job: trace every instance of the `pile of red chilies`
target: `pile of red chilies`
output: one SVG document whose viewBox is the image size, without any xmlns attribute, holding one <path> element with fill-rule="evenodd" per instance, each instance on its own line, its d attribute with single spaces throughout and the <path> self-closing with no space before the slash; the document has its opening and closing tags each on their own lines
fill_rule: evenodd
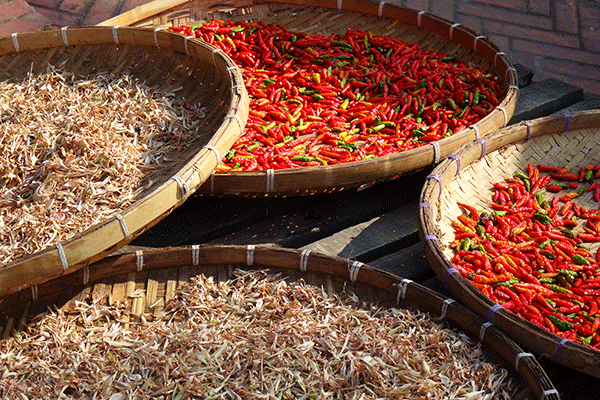
<svg viewBox="0 0 600 400">
<path fill-rule="evenodd" d="M 492 300 L 533 323 L 564 338 L 595 348 L 600 349 L 600 267 L 597 253 L 595 258 L 588 245 L 600 241 L 600 211 L 579 206 L 575 201 L 577 197 L 591 194 L 595 201 L 600 201 L 600 166 L 585 166 L 576 171 L 547 165 L 527 166 L 527 172 L 518 172 L 512 176 L 494 184 L 493 201 L 489 204 L 494 211 L 490 213 L 482 212 L 467 204 L 457 203 L 466 212 L 452 222 L 456 235 L 451 245 L 455 252 L 452 261 L 454 267 Z M 557 193 L 550 201 L 545 198 L 547 192 Z"/>
<path fill-rule="evenodd" d="M 179 33 L 201 39 L 221 49 L 233 59 L 241 69 L 250 98 L 249 119 L 244 133 L 224 159 L 216 171 L 277 169 L 334 164 L 378 157 L 415 148 L 451 135 L 480 120 L 499 105 L 505 93 L 496 77 L 453 57 L 421 49 L 418 45 L 358 30 L 348 30 L 345 35 L 311 35 L 290 31 L 279 25 L 270 25 L 260 22 L 237 22 L 212 20 L 199 26 L 179 26 L 170 29 Z"/>
</svg>

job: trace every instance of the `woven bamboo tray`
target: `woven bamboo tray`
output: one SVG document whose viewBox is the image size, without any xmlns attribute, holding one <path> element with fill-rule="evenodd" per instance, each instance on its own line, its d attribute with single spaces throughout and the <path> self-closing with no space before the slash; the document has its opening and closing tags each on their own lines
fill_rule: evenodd
<svg viewBox="0 0 600 400">
<path fill-rule="evenodd" d="M 385 307 L 413 307 L 449 322 L 455 328 L 483 341 L 499 361 L 521 381 L 524 388 L 523 398 L 558 399 L 559 395 L 535 357 L 524 351 L 496 327 L 488 327 L 480 317 L 458 303 L 418 284 L 346 259 L 273 246 L 197 246 L 148 250 L 111 256 L 70 274 L 5 297 L 0 304 L 0 331 L 5 339 L 15 330 L 23 329 L 29 319 L 46 310 L 48 306 L 57 307 L 68 313 L 77 302 L 92 298 L 98 301 L 106 294 L 106 301 L 126 301 L 130 321 L 150 320 L 162 314 L 166 303 L 175 296 L 175 291 L 191 277 L 198 274 L 210 276 L 219 281 L 230 279 L 237 268 L 245 270 L 255 269 L 278 273 L 292 280 L 303 279 L 309 284 L 321 287 L 330 295 L 348 290 L 357 295 L 359 300 Z M 138 294 L 140 288 L 145 295 L 129 297 L 135 290 Z"/>
<path fill-rule="evenodd" d="M 241 0 L 229 2 L 213 1 L 155 1 L 106 21 L 101 25 L 177 26 L 211 19 L 254 20 L 280 24 L 293 31 L 301 31 L 312 34 L 342 34 L 349 28 L 367 30 L 377 34 L 383 34 L 411 43 L 416 43 L 428 50 L 437 50 L 468 60 L 484 68 L 488 66 L 502 81 L 507 94 L 500 106 L 486 117 L 469 128 L 452 136 L 422 147 L 380 158 L 336 165 L 280 170 L 233 172 L 215 172 L 199 191 L 205 193 L 255 195 L 299 195 L 336 191 L 364 186 L 412 172 L 437 163 L 440 159 L 456 150 L 459 146 L 504 126 L 513 114 L 518 95 L 516 71 L 504 53 L 490 40 L 465 27 L 426 13 L 386 3 L 360 0 L 326 0 L 319 2 L 319 8 L 312 2 L 303 0 L 262 2 Z"/>
<path fill-rule="evenodd" d="M 206 107 L 206 123 L 199 131 L 196 139 L 161 175 L 151 176 L 155 183 L 150 189 L 143 191 L 131 206 L 116 213 L 106 220 L 89 228 L 75 237 L 19 259 L 0 268 L 0 294 L 16 291 L 75 270 L 99 259 L 125 244 L 156 223 L 191 195 L 195 189 L 207 179 L 218 163 L 219 154 L 226 152 L 241 134 L 248 115 L 248 99 L 240 72 L 231 59 L 220 52 L 213 52 L 214 47 L 173 33 L 146 28 L 118 27 L 87 27 L 83 28 L 65 28 L 38 32 L 13 34 L 0 39 L 0 79 L 21 81 L 29 73 L 38 74 L 45 73 L 49 64 L 83 75 L 111 72 L 115 74 L 128 74 L 145 82 L 150 87 L 168 92 L 177 88 L 179 94 L 191 104 Z"/>
<path fill-rule="evenodd" d="M 600 163 L 600 111 L 587 111 L 578 113 L 545 117 L 505 128 L 481 140 L 469 143 L 439 165 L 428 178 L 422 191 L 419 215 L 420 235 L 425 244 L 426 256 L 438 277 L 456 298 L 505 332 L 524 347 L 558 363 L 596 377 L 600 376 L 600 353 L 575 342 L 566 341 L 507 310 L 498 306 L 453 268 L 451 260 L 454 252 L 448 246 L 455 236 L 451 223 L 462 212 L 456 202 L 464 202 L 491 213 L 490 203 L 492 184 L 512 175 L 517 171 L 525 171 L 528 163 L 533 165 L 544 164 L 576 168 L 589 164 L 596 165 Z M 598 204 L 589 192 L 575 199 L 576 203 L 590 209 L 598 209 Z M 598 245 L 585 243 L 595 252 Z"/>
</svg>

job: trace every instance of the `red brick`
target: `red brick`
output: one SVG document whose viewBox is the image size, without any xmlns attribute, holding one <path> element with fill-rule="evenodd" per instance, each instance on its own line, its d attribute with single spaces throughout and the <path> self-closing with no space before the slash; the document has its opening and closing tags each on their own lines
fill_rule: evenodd
<svg viewBox="0 0 600 400">
<path fill-rule="evenodd" d="M 544 42 L 558 46 L 565 47 L 580 48 L 580 42 L 578 37 L 574 35 L 570 35 L 520 26 L 507 23 L 501 23 L 496 21 L 482 20 L 483 24 L 483 31 L 493 33 L 504 35 L 516 38 L 527 39 L 531 39 L 533 38 L 537 41 Z"/>
<path fill-rule="evenodd" d="M 600 54 L 596 54 L 583 51 L 565 48 L 557 48 L 556 46 L 543 44 L 539 43 L 535 43 L 519 39 L 514 39 L 512 45 L 512 50 L 530 52 L 530 53 L 555 58 L 596 65 L 600 65 Z"/>
<path fill-rule="evenodd" d="M 429 0 L 406 0 L 406 4 L 405 7 L 415 10 L 420 11 L 424 11 L 428 12 L 429 10 Z"/>
<path fill-rule="evenodd" d="M 62 0 L 30 0 L 26 1 L 31 5 L 34 6 L 39 6 L 48 8 L 53 9 L 58 8 Z"/>
<path fill-rule="evenodd" d="M 94 25 L 111 18 L 115 15 L 115 10 L 119 2 L 118 0 L 104 0 L 100 1 L 96 1 L 88 13 L 87 17 L 84 21 L 84 25 Z"/>
<path fill-rule="evenodd" d="M 578 32 L 578 23 L 577 6 L 577 2 L 573 1 L 567 1 L 561 0 L 555 2 L 556 12 L 555 10 L 556 29 L 563 32 L 576 33 Z"/>
<path fill-rule="evenodd" d="M 40 30 L 49 26 L 50 22 L 42 16 L 34 14 L 31 14 L 24 17 L 16 19 L 12 21 L 0 25 L 0 36 L 5 36 L 17 32 L 17 33 L 24 32 L 35 31 Z"/>
<path fill-rule="evenodd" d="M 469 28 L 478 33 L 482 32 L 482 26 L 481 19 L 462 14 L 458 14 L 456 18 L 456 22 L 460 23 L 460 24 Z"/>
<path fill-rule="evenodd" d="M 508 54 L 510 44 L 510 40 L 508 37 L 500 35 L 489 35 L 488 37 L 499 49 L 507 54 Z"/>
<path fill-rule="evenodd" d="M 596 95 L 600 95 L 600 81 L 584 78 L 586 77 L 579 77 L 565 76 L 562 74 L 552 73 L 554 72 L 541 71 L 538 80 L 553 79 L 557 79 L 578 87 L 583 89 L 585 93 Z"/>
<path fill-rule="evenodd" d="M 504 22 L 509 21 L 514 24 L 518 24 L 526 26 L 550 30 L 553 30 L 553 22 L 550 18 L 539 16 L 528 15 L 525 13 L 515 12 L 500 8 L 488 6 L 478 6 L 473 4 L 458 2 L 457 11 L 458 12 L 475 17 L 478 17 L 492 20 L 496 20 Z"/>
<path fill-rule="evenodd" d="M 450 21 L 454 21 L 454 0 L 439 0 L 437 1 L 433 1 L 430 6 L 430 12 L 435 15 L 441 17 Z"/>
<path fill-rule="evenodd" d="M 600 52 L 600 6 L 595 6 L 595 5 L 580 3 L 580 23 L 583 43 L 584 49 L 595 52 Z"/>
<path fill-rule="evenodd" d="M 498 6 L 515 10 L 519 10 L 524 11 L 527 9 L 526 2 L 523 0 L 478 0 L 479 3 L 485 3 L 491 5 Z"/>
<path fill-rule="evenodd" d="M 537 63 L 535 58 L 541 58 L 540 56 L 536 56 L 529 53 L 512 51 L 509 53 L 507 52 L 510 61 L 514 64 L 521 64 L 531 69 L 535 72 Z"/>
<path fill-rule="evenodd" d="M 64 0 L 60 5 L 59 10 L 74 14 L 83 15 L 83 14 L 85 10 L 88 6 L 86 3 L 79 0 Z"/>
<path fill-rule="evenodd" d="M 533 13 L 537 13 L 546 15 L 550 15 L 550 1 L 548 0 L 529 0 L 529 11 Z"/>
<path fill-rule="evenodd" d="M 44 16 L 55 26 L 77 26 L 81 25 L 81 18 L 77 16 L 72 15 L 68 15 L 64 13 L 53 10 L 46 9 L 40 8 L 36 11 L 40 14 Z"/>
<path fill-rule="evenodd" d="M 570 62 L 562 60 L 550 59 L 546 59 L 543 64 L 545 70 L 556 73 L 561 73 L 565 75 L 574 76 L 585 77 L 596 80 L 600 81 L 600 69 L 596 66 Z"/>
<path fill-rule="evenodd" d="M 14 0 L 4 3 L 0 3 L 0 22 L 10 21 L 24 15 L 34 13 L 34 9 L 30 6 L 23 0 Z"/>
</svg>

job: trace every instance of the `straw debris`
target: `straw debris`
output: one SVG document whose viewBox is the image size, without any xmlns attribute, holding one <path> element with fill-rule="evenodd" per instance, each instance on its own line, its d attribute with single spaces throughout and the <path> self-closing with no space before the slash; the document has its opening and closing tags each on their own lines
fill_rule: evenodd
<svg viewBox="0 0 600 400">
<path fill-rule="evenodd" d="M 237 279 L 219 283 L 202 275 L 192 278 L 169 304 L 162 318 L 146 315 L 145 323 L 130 323 L 127 302 L 114 302 L 110 307 L 102 296 L 77 305 L 77 314 L 69 315 L 61 311 L 52 312 L 32 323 L 27 330 L 0 343 L 0 396 L 31 398 L 137 398 L 176 399 L 191 398 L 218 399 L 316 399 L 336 398 L 355 399 L 405 398 L 416 399 L 512 399 L 516 391 L 516 383 L 501 366 L 490 364 L 480 344 L 432 320 L 427 314 L 416 310 L 361 308 L 355 296 L 331 297 L 301 281 L 290 283 L 274 275 L 238 271 Z"/>
<path fill-rule="evenodd" d="M 187 106 L 176 97 L 176 92 L 167 93 L 147 87 L 144 83 L 127 75 L 100 74 L 90 77 L 79 75 L 50 66 L 44 74 L 29 74 L 22 82 L 0 82 L 0 267 L 8 263 L 72 237 L 117 211 L 131 205 L 140 193 L 154 184 L 152 178 L 172 160 L 175 154 L 196 138 L 203 110 Z"/>
</svg>

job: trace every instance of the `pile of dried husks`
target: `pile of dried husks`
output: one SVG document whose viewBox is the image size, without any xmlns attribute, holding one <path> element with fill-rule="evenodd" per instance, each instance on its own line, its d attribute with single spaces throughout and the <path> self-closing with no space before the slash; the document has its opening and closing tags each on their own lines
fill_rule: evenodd
<svg viewBox="0 0 600 400">
<path fill-rule="evenodd" d="M 370 399 L 393 398 L 428 399 L 512 399 L 518 386 L 501 366 L 489 364 L 481 347 L 466 336 L 435 322 L 425 313 L 400 309 L 361 309 L 350 295 L 348 300 L 328 297 L 319 290 L 301 282 L 289 283 L 274 276 L 258 272 L 239 272 L 237 279 L 219 283 L 201 276 L 192 279 L 169 304 L 163 317 L 144 320 L 139 324 L 125 323 L 127 306 L 121 301 L 108 306 L 103 298 L 78 305 L 78 315 L 68 315 L 59 311 L 51 313 L 31 324 L 27 330 L 0 343 L 0 397 L 21 398 L 144 398 L 175 399 L 193 398 L 214 399 Z"/>
<path fill-rule="evenodd" d="M 197 107 L 187 107 L 172 94 L 152 89 L 132 77 L 124 75 L 101 74 L 93 77 L 80 76 L 50 66 L 46 74 L 29 74 L 22 82 L 0 82 L 0 266 L 69 238 L 131 204 L 139 193 L 153 184 L 150 175 L 170 161 L 170 157 L 196 137 L 203 111 Z"/>
</svg>

